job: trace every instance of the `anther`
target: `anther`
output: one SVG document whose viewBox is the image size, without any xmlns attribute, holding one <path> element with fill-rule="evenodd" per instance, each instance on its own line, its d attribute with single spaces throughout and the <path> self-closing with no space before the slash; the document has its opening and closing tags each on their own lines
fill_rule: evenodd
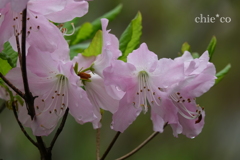
<svg viewBox="0 0 240 160">
<path fill-rule="evenodd" d="M 49 111 L 50 114 L 53 112 Z"/>
<path fill-rule="evenodd" d="M 37 29 L 40 29 L 40 26 L 37 26 Z"/>
<path fill-rule="evenodd" d="M 155 95 L 155 92 L 153 92 L 153 95 Z"/>
<path fill-rule="evenodd" d="M 52 96 L 52 99 L 54 99 L 54 96 Z"/>
<path fill-rule="evenodd" d="M 202 114 L 200 114 L 198 118 L 195 122 L 195 124 L 200 123 L 202 119 Z"/>
<path fill-rule="evenodd" d="M 139 95 L 139 92 L 137 92 L 137 95 Z"/>
<path fill-rule="evenodd" d="M 143 92 L 143 90 L 140 90 L 140 92 Z"/>
<path fill-rule="evenodd" d="M 42 99 L 42 102 L 44 102 L 44 99 Z"/>
</svg>

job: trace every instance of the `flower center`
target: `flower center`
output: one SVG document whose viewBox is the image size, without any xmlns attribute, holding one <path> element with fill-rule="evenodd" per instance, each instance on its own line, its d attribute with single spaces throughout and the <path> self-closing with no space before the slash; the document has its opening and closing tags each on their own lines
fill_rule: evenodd
<svg viewBox="0 0 240 160">
<path fill-rule="evenodd" d="M 180 92 L 176 92 L 178 93 L 173 93 L 170 97 L 178 108 L 179 110 L 179 112 L 184 118 L 189 119 L 194 119 L 198 118 L 195 122 L 195 123 L 199 123 L 202 119 L 202 111 L 205 109 L 196 104 L 195 99 L 187 98 L 187 99 L 182 96 Z M 188 106 L 192 106 L 190 107 L 192 108 L 194 108 L 190 110 Z M 192 107 L 193 105 L 195 108 Z M 194 109 L 194 111 L 190 111 L 193 110 Z"/>
<path fill-rule="evenodd" d="M 42 96 L 42 102 L 44 102 L 44 109 L 42 112 L 46 112 L 47 110 L 50 114 L 54 113 L 58 116 L 62 115 L 67 107 L 68 103 L 68 80 L 64 75 L 60 74 L 59 74 L 57 75 L 56 76 L 57 79 L 56 79 L 52 88 L 47 93 Z M 41 112 L 39 113 L 41 114 Z"/>
<path fill-rule="evenodd" d="M 160 97 L 158 98 L 156 98 L 156 93 L 154 89 L 154 85 L 152 85 L 150 79 L 149 81 L 149 76 L 147 72 L 145 71 L 140 71 L 138 75 L 138 80 L 137 95 L 135 99 L 137 101 L 132 104 L 136 107 L 142 107 L 145 113 L 147 112 L 148 107 L 148 101 L 150 105 L 153 105 L 155 102 L 158 106 L 160 104 L 157 101 L 157 99 L 161 100 L 160 99 Z"/>
</svg>

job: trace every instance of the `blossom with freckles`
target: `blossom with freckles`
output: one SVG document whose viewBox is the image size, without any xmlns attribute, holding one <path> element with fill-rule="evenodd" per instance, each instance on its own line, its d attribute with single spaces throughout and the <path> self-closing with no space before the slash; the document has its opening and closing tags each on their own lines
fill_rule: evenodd
<svg viewBox="0 0 240 160">
<path fill-rule="evenodd" d="M 215 66 L 209 62 L 209 55 L 207 51 L 203 53 L 201 57 L 194 59 L 187 50 L 182 56 L 175 59 L 174 61 L 178 62 L 182 62 L 184 65 L 184 78 L 180 81 L 170 86 L 166 90 L 169 94 L 175 106 L 178 110 L 178 118 L 179 120 L 177 124 L 169 124 L 172 126 L 175 137 L 178 134 L 185 134 L 187 137 L 192 138 L 196 137 L 202 130 L 204 124 L 204 120 L 205 114 L 204 108 L 200 107 L 196 102 L 196 98 L 200 96 L 207 91 L 214 85 L 216 77 L 215 78 L 216 71 Z"/>
<path fill-rule="evenodd" d="M 126 92 L 124 96 L 120 101 L 119 108 L 113 116 L 112 129 L 122 132 L 134 121 L 141 111 L 147 112 L 148 108 L 148 103 L 151 107 L 151 117 L 154 126 L 154 130 L 161 132 L 163 131 L 163 127 L 166 122 L 177 123 L 177 110 L 172 103 L 167 94 L 161 91 L 161 87 L 169 84 L 167 83 L 173 83 L 181 78 L 181 74 L 183 71 L 183 65 L 178 65 L 173 62 L 173 60 L 165 59 L 159 62 L 156 54 L 148 50 L 147 46 L 144 42 L 139 48 L 128 55 L 127 59 L 127 63 L 117 60 L 104 70 L 105 84 L 108 85 L 116 85 L 122 90 Z M 172 79 L 168 79 L 171 77 L 165 77 L 163 76 L 171 73 Z M 167 66 L 163 66 L 166 62 Z"/>
<path fill-rule="evenodd" d="M 36 48 L 34 47 L 30 47 L 27 57 L 28 76 L 30 88 L 34 96 L 38 96 L 35 100 L 34 105 L 36 114 L 33 121 L 29 118 L 31 117 L 27 115 L 27 110 L 24 106 L 19 109 L 19 119 L 24 125 L 32 128 L 34 135 L 41 136 L 50 134 L 55 128 L 60 118 L 62 117 L 68 107 L 70 113 L 75 119 L 78 123 L 82 124 L 88 122 L 92 122 L 95 128 L 97 128 L 98 124 L 96 120 L 96 115 L 94 115 L 93 107 L 88 98 L 86 92 L 82 88 L 77 85 L 80 79 L 75 73 L 72 66 L 72 62 L 55 61 L 50 55 L 49 53 L 44 53 Z M 20 68 L 15 68 L 7 74 L 7 78 L 15 85 L 20 89 L 23 90 L 22 80 L 16 79 L 16 76 L 20 76 Z"/>
</svg>

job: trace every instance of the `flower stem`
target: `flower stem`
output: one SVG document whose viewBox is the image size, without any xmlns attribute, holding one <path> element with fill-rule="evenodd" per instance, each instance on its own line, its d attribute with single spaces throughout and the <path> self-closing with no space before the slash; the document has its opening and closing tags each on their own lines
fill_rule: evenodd
<svg viewBox="0 0 240 160">
<path fill-rule="evenodd" d="M 130 152 L 125 155 L 121 157 L 116 159 L 117 160 L 122 160 L 127 158 L 131 156 L 141 149 L 143 147 L 149 142 L 157 135 L 160 133 L 158 132 L 153 132 L 151 135 L 138 146 Z M 165 128 L 166 127 L 168 123 L 166 123 L 163 128 Z"/>
<path fill-rule="evenodd" d="M 24 94 L 17 88 L 7 79 L 5 78 L 6 77 L 1 74 L 3 73 L 0 73 L 0 78 L 12 89 L 20 96 L 24 99 Z"/>
<path fill-rule="evenodd" d="M 96 159 L 99 160 L 100 160 L 100 128 L 97 128 L 97 129 L 96 133 L 97 131 L 96 136 Z"/>
<path fill-rule="evenodd" d="M 114 138 L 107 149 L 104 154 L 100 160 L 104 160 L 113 146 L 118 138 L 121 132 L 117 132 Z"/>
<path fill-rule="evenodd" d="M 13 101 L 12 106 L 14 114 L 15 117 L 21 129 L 24 134 L 32 144 L 38 148 L 38 144 L 31 138 L 25 130 L 23 126 L 19 120 L 18 117 L 15 104 L 14 103 Z"/>
</svg>

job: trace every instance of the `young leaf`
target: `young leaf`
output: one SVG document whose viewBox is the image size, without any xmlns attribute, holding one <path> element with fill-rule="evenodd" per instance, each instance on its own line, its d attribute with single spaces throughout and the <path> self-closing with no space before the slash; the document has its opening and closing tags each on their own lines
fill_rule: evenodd
<svg viewBox="0 0 240 160">
<path fill-rule="evenodd" d="M 123 33 L 120 38 L 120 49 L 122 52 L 123 53 L 121 57 L 118 58 L 121 60 L 126 61 L 128 54 L 130 53 L 139 46 L 141 34 L 142 34 L 142 17 L 140 12 L 138 12 L 136 16 L 131 22 L 124 32 Z"/>
<path fill-rule="evenodd" d="M 9 70 L 13 69 L 12 68 L 8 62 L 7 60 L 4 60 L 0 58 L 0 65 L 1 63 L 0 68 L 0 73 L 3 73 L 1 74 L 6 75 L 9 71 Z"/>
<path fill-rule="evenodd" d="M 0 57 L 2 60 L 6 60 L 12 68 L 16 67 L 17 60 L 18 56 L 18 53 L 13 50 L 12 47 L 9 42 L 5 42 L 3 47 L 4 47 L 3 51 L 0 53 Z"/>
<path fill-rule="evenodd" d="M 91 56 L 97 56 L 97 55 L 101 54 L 102 50 L 102 44 L 103 44 L 102 40 L 103 42 L 102 37 L 102 32 L 103 31 L 99 30 L 94 37 L 88 48 L 84 50 L 85 51 L 81 54 L 88 57 Z"/>
<path fill-rule="evenodd" d="M 76 35 L 72 37 L 71 41 L 70 42 L 70 46 L 77 44 L 89 38 L 92 33 L 93 29 L 93 27 L 91 23 L 87 22 L 85 23 L 76 31 Z"/>
<path fill-rule="evenodd" d="M 225 76 L 229 71 L 231 67 L 231 64 L 228 64 L 227 66 L 216 74 L 217 79 L 215 80 L 215 84 L 219 83 Z"/>
<path fill-rule="evenodd" d="M 207 48 L 207 49 L 209 53 L 210 60 L 208 61 L 211 61 L 213 54 L 215 50 L 215 45 L 216 47 L 217 40 L 215 36 L 213 36 Z"/>
<path fill-rule="evenodd" d="M 190 45 L 186 42 L 184 43 L 183 44 L 181 50 L 182 54 L 186 51 L 190 51 Z"/>
</svg>

